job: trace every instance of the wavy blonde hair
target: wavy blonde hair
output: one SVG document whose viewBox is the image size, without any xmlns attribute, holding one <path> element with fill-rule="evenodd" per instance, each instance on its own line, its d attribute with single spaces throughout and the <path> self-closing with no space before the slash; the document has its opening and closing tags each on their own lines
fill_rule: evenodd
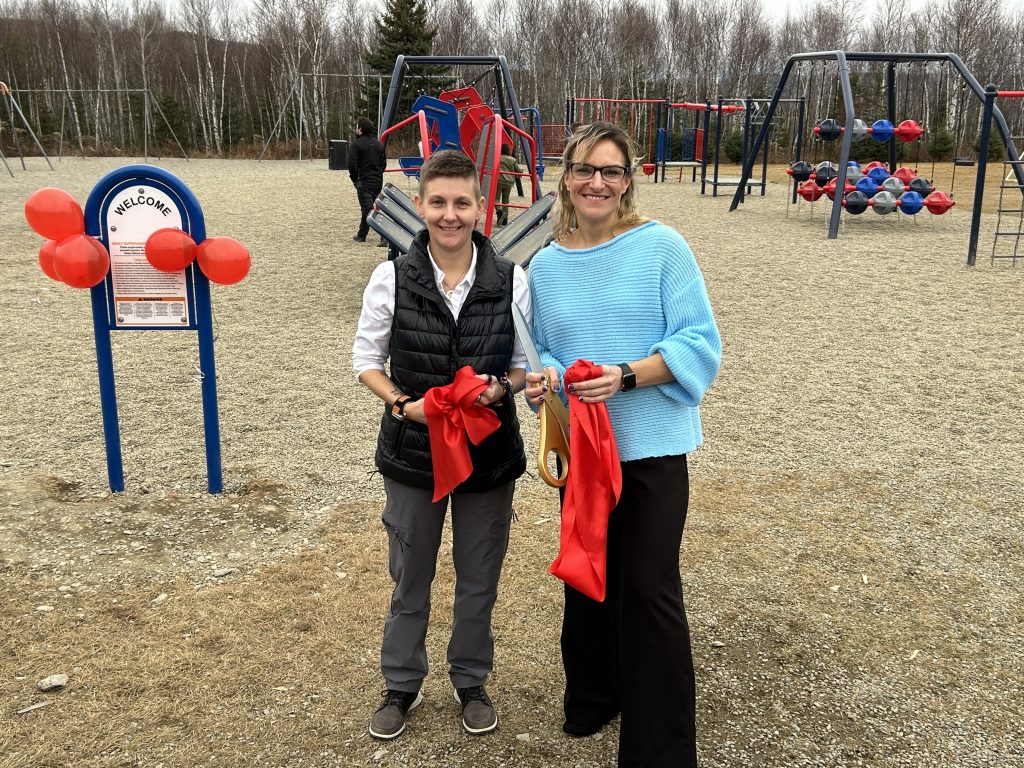
<svg viewBox="0 0 1024 768">
<path fill-rule="evenodd" d="M 637 209 L 637 192 L 633 177 L 637 161 L 637 152 L 633 140 L 620 128 L 608 122 L 595 122 L 577 127 L 569 137 L 562 158 L 563 172 L 558 184 L 558 194 L 555 208 L 553 229 L 556 240 L 568 235 L 577 228 L 575 212 L 566 183 L 571 163 L 584 160 L 599 142 L 607 140 L 615 144 L 623 154 L 630 183 L 620 199 L 618 208 L 619 224 L 628 228 L 644 221 Z"/>
</svg>

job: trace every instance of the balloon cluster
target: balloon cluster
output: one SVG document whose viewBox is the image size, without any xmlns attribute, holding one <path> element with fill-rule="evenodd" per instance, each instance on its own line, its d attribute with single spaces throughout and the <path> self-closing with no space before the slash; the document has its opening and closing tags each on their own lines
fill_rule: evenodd
<svg viewBox="0 0 1024 768">
<path fill-rule="evenodd" d="M 176 272 L 184 269 L 194 261 L 210 281 L 224 285 L 239 283 L 248 273 L 251 265 L 251 256 L 243 244 L 230 237 L 210 237 L 197 245 L 188 233 L 174 228 L 163 228 L 151 233 L 145 244 L 145 253 L 148 261 L 155 269 L 165 272 Z"/>
<path fill-rule="evenodd" d="M 75 288 L 90 288 L 102 282 L 110 267 L 109 253 L 100 241 L 85 234 L 83 210 L 70 194 L 57 188 L 47 187 L 32 193 L 25 204 L 25 216 L 30 227 L 46 239 L 39 253 L 39 263 L 44 273 L 51 278 Z M 230 237 L 210 237 L 197 245 L 191 236 L 179 229 L 165 228 L 153 232 L 145 243 L 145 257 L 155 269 L 166 272 L 175 272 L 185 269 L 194 261 L 210 281 L 224 285 L 236 284 L 248 274 L 251 264 L 251 256 L 244 245 Z"/>
<path fill-rule="evenodd" d="M 877 214 L 884 215 L 899 209 L 910 216 L 924 209 L 935 215 L 945 214 L 956 203 L 944 192 L 936 191 L 928 180 L 918 176 L 914 170 L 904 167 L 899 168 L 891 174 L 883 163 L 874 161 L 862 167 L 852 160 L 848 165 L 843 200 L 844 206 L 850 214 L 861 214 L 870 206 Z M 824 161 L 813 167 L 805 161 L 798 161 L 786 171 L 799 184 L 797 191 L 802 198 L 810 202 L 817 201 L 823 194 L 831 200 L 836 196 L 838 169 L 834 163 Z"/>
<path fill-rule="evenodd" d="M 60 189 L 47 187 L 36 191 L 27 200 L 25 206 L 26 220 L 31 228 L 46 239 L 39 252 L 39 263 L 44 273 L 52 279 L 77 288 L 90 288 L 101 282 L 106 276 L 110 263 L 109 254 L 101 242 L 85 234 L 83 210 L 71 195 Z"/>
</svg>

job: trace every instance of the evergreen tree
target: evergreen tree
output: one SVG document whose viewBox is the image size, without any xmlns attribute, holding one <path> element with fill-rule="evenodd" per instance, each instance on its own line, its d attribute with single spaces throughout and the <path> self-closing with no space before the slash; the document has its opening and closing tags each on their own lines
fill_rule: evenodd
<svg viewBox="0 0 1024 768">
<path fill-rule="evenodd" d="M 375 20 L 375 46 L 364 54 L 364 59 L 371 71 L 384 75 L 391 75 L 397 56 L 425 56 L 431 54 L 436 31 L 429 23 L 424 0 L 386 0 L 382 13 Z M 429 76 L 443 70 L 436 67 L 415 67 L 405 72 L 395 120 L 404 119 L 410 112 L 411 104 L 420 93 L 436 95 L 438 81 L 432 84 Z M 367 77 L 362 88 L 360 109 L 372 119 L 376 116 L 379 104 L 382 108 L 386 101 L 390 83 L 388 79 L 383 80 L 383 92 L 378 96 L 378 79 Z"/>
</svg>

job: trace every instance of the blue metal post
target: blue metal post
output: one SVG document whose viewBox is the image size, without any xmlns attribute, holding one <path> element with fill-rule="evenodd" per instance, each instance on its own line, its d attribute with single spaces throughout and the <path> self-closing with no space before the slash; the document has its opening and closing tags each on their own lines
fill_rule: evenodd
<svg viewBox="0 0 1024 768">
<path fill-rule="evenodd" d="M 210 294 L 210 282 L 200 269 L 193 267 L 195 289 L 198 339 L 205 441 L 208 477 L 208 487 L 211 494 L 220 493 L 223 487 L 221 461 L 221 453 L 214 353 L 213 323 Z"/>
<path fill-rule="evenodd" d="M 986 174 L 988 151 L 991 134 L 991 125 L 997 88 L 994 84 L 988 84 L 985 89 L 976 181 L 968 246 L 967 266 L 975 266 L 980 225 L 981 211 Z"/>
<path fill-rule="evenodd" d="M 112 353 L 106 298 L 107 279 L 90 289 L 98 371 L 103 428 L 109 485 L 112 492 L 124 492 L 123 462 L 121 449 Z"/>
</svg>

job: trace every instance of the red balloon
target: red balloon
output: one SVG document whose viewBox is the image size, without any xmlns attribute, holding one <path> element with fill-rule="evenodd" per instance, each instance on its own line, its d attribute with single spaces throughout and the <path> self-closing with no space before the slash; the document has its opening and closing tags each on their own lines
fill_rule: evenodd
<svg viewBox="0 0 1024 768">
<path fill-rule="evenodd" d="M 55 271 L 53 262 L 58 242 L 53 240 L 47 240 L 41 247 L 39 253 L 39 264 L 44 273 L 53 280 L 60 282 L 62 281 Z"/>
<path fill-rule="evenodd" d="M 195 259 L 197 246 L 189 234 L 181 230 L 173 228 L 165 228 L 155 231 L 150 235 L 145 244 L 145 253 L 148 261 L 155 269 L 165 272 L 177 272 L 186 268 Z"/>
<path fill-rule="evenodd" d="M 81 207 L 69 193 L 57 188 L 47 187 L 38 190 L 30 195 L 25 204 L 25 216 L 30 227 L 37 233 L 50 240 L 60 241 L 71 236 L 84 233 L 84 215 Z"/>
<path fill-rule="evenodd" d="M 231 237 L 215 237 L 203 241 L 197 248 L 197 261 L 203 273 L 213 282 L 224 285 L 229 285 L 239 282 L 248 274 L 251 264 L 251 256 L 244 245 Z"/>
<path fill-rule="evenodd" d="M 84 234 L 77 234 L 62 240 L 56 247 L 53 262 L 54 269 L 60 280 L 75 288 L 90 288 L 100 283 L 106 276 L 110 263 L 108 252 L 101 242 Z"/>
</svg>

